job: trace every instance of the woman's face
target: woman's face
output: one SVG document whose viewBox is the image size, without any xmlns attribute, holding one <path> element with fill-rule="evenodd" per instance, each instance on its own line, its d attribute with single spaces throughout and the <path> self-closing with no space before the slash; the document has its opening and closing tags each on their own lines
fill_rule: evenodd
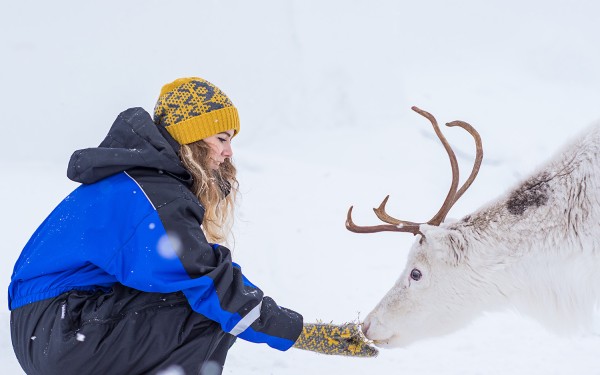
<svg viewBox="0 0 600 375">
<path fill-rule="evenodd" d="M 228 158 L 231 158 L 233 154 L 231 145 L 231 141 L 234 134 L 234 129 L 225 131 L 209 137 L 203 139 L 203 141 L 209 145 L 210 149 L 210 154 L 209 156 L 211 169 L 217 170 L 222 163 Z"/>
</svg>

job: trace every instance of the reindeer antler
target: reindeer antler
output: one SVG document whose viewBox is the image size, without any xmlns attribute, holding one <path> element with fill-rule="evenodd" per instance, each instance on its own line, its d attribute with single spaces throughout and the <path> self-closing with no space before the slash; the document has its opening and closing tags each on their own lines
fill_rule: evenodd
<svg viewBox="0 0 600 375">
<path fill-rule="evenodd" d="M 436 134 L 442 143 L 449 157 L 452 171 L 452 182 L 448 193 L 440 209 L 426 224 L 433 225 L 439 225 L 443 222 L 451 208 L 470 186 L 477 175 L 483 158 L 482 142 L 478 132 L 468 123 L 461 121 L 455 121 L 445 124 L 450 127 L 458 126 L 464 129 L 473 136 L 476 144 L 476 156 L 473 168 L 469 177 L 462 186 L 458 190 L 459 176 L 459 172 L 458 163 L 454 152 L 446 139 L 442 133 L 434 116 L 414 106 L 411 109 L 430 120 Z M 386 231 L 403 232 L 407 232 L 415 234 L 421 234 L 419 227 L 422 223 L 418 223 L 396 219 L 388 214 L 385 210 L 389 195 L 382 202 L 379 207 L 373 209 L 377 217 L 382 221 L 388 223 L 388 225 L 365 226 L 358 226 L 353 223 L 351 215 L 353 207 L 349 209 L 346 222 L 346 228 L 351 231 L 358 233 L 370 233 Z"/>
<path fill-rule="evenodd" d="M 419 224 L 415 223 L 406 223 L 401 222 L 395 225 L 394 224 L 370 226 L 359 226 L 354 224 L 351 217 L 353 206 L 351 206 L 348 211 L 346 223 L 346 227 L 347 229 L 356 233 L 371 233 L 387 231 L 404 232 L 409 232 L 415 234 L 419 234 Z"/>
</svg>

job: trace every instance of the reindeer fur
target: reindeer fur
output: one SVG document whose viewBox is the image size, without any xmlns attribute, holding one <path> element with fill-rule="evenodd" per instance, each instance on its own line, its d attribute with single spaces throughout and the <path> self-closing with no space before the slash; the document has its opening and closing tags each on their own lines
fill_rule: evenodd
<svg viewBox="0 0 600 375">
<path fill-rule="evenodd" d="M 406 268 L 396 283 L 365 320 L 363 328 L 367 337 L 380 346 L 402 346 L 426 337 L 433 337 L 458 330 L 484 311 L 512 308 L 533 317 L 552 330 L 563 333 L 574 333 L 591 328 L 600 303 L 600 124 L 588 130 L 585 134 L 530 177 L 503 196 L 460 221 L 433 226 L 425 224 L 420 226 L 421 233 L 410 251 Z M 421 271 L 422 277 L 416 282 L 409 275 L 415 268 Z"/>
</svg>

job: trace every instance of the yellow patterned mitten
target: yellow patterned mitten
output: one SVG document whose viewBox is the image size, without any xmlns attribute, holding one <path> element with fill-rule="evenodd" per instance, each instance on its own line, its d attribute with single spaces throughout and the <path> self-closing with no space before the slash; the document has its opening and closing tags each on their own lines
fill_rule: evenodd
<svg viewBox="0 0 600 375">
<path fill-rule="evenodd" d="M 338 325 L 321 323 L 308 323 L 303 325 L 303 330 L 293 347 L 316 352 L 323 354 L 362 357 L 374 357 L 378 355 L 378 350 L 370 344 L 362 332 L 359 325 L 354 323 L 347 323 L 342 325 Z"/>
</svg>

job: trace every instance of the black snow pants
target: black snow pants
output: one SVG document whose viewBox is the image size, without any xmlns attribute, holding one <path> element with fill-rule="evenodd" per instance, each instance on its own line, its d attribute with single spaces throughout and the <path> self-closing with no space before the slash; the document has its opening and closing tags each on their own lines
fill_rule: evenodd
<svg viewBox="0 0 600 375">
<path fill-rule="evenodd" d="M 54 298 L 29 304 L 14 310 L 11 314 L 11 331 L 13 347 L 18 360 L 27 374 L 48 374 L 73 375 L 92 374 L 112 375 L 159 374 L 199 374 L 206 375 L 221 374 L 228 350 L 235 341 L 235 337 L 221 330 L 218 324 L 192 311 L 184 295 L 180 292 L 167 294 L 141 292 L 116 283 L 110 291 L 83 292 L 71 291 Z"/>
</svg>

